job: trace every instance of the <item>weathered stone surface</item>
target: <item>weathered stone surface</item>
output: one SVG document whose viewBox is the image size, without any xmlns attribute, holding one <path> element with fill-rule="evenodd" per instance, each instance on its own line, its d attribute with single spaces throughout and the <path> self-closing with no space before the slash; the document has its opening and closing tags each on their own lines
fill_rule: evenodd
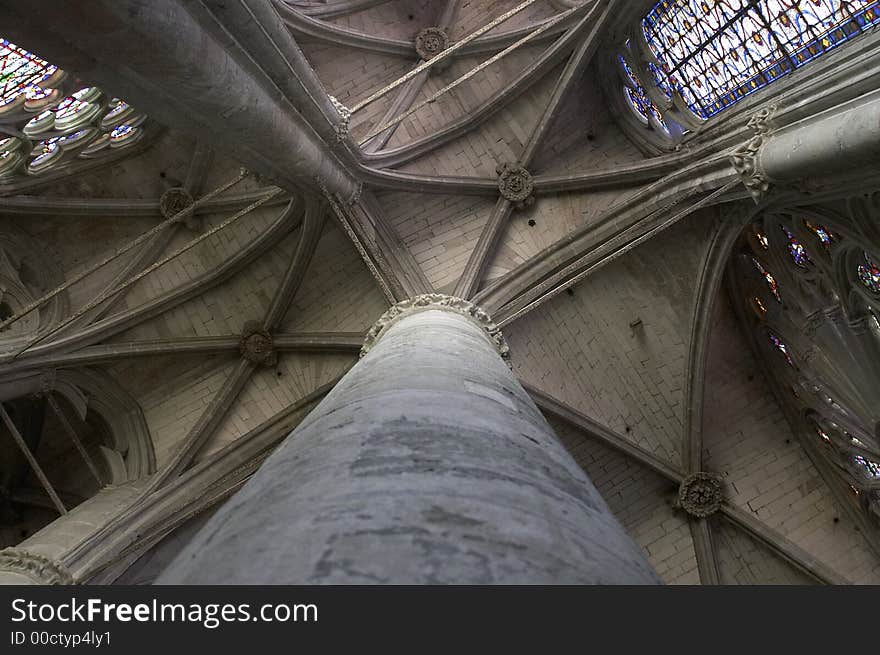
<svg viewBox="0 0 880 655">
<path fill-rule="evenodd" d="M 636 545 L 626 535 L 588 479 L 563 448 L 538 410 L 502 361 L 489 339 L 470 318 L 450 311 L 425 310 L 399 319 L 261 468 L 254 478 L 217 513 L 158 580 L 162 583 L 653 583 L 659 580 Z"/>
</svg>

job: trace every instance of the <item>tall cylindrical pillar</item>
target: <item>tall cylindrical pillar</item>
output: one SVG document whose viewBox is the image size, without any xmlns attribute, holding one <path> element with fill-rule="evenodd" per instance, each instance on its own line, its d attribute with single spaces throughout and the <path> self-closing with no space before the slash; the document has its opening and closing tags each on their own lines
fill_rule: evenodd
<svg viewBox="0 0 880 655">
<path fill-rule="evenodd" d="M 394 305 L 368 335 L 365 355 L 272 455 L 248 483 L 219 510 L 159 579 L 159 583 L 191 584 L 532 583 L 655 583 L 659 580 L 639 548 L 626 535 L 580 467 L 573 461 L 498 352 L 507 354 L 502 335 L 486 314 L 467 301 L 431 294 Z"/>
<path fill-rule="evenodd" d="M 108 93 L 121 97 L 165 124 L 207 142 L 289 191 L 313 190 L 316 177 L 332 192 L 349 201 L 359 194 L 359 183 L 343 166 L 309 124 L 265 78 L 258 64 L 227 45 L 230 36 L 198 2 L 179 2 L 175 0 L 94 0 L 90 2 L 60 3 L 49 0 L 33 0 L 25 6 L 21 3 L 0 3 L 0 20 L 6 27 L 2 36 L 93 83 L 98 82 Z M 299 97 L 297 103 L 310 103 L 310 99 Z"/>
</svg>

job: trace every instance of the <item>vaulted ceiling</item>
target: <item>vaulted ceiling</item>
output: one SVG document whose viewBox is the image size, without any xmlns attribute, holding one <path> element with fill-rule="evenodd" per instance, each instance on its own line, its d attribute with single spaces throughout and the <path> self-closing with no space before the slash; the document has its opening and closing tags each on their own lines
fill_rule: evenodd
<svg viewBox="0 0 880 655">
<path fill-rule="evenodd" d="M 65 292 L 72 322 L 15 357 L 20 342 L 0 357 L 2 376 L 16 384 L 49 371 L 86 369 L 111 381 L 136 403 L 153 445 L 155 475 L 128 482 L 124 492 L 100 493 L 78 506 L 76 530 L 20 526 L 2 539 L 66 561 L 83 579 L 113 580 L 150 548 L 176 549 L 171 532 L 234 491 L 274 446 L 356 360 L 362 335 L 395 298 L 430 290 L 476 299 L 501 323 L 511 347 L 513 368 L 561 438 L 667 583 L 880 582 L 880 559 L 862 528 L 838 505 L 821 474 L 799 446 L 739 326 L 719 279 L 740 224 L 725 219 L 748 212 L 751 202 L 726 157 L 745 132 L 745 119 L 685 148 L 658 153 L 635 138 L 610 96 L 609 72 L 627 25 L 652 3 L 536 1 L 457 52 L 444 67 L 424 70 L 351 115 L 346 147 L 357 155 L 360 196 L 350 209 L 327 205 L 317 188 L 294 189 L 265 170 L 247 176 L 193 213 L 197 220 L 174 224 L 107 265 L 92 271 L 97 261 L 164 221 L 159 198 L 180 187 L 196 199 L 241 176 L 234 140 L 214 140 L 160 115 L 152 142 L 130 156 L 21 190 L 12 188 L 0 200 L 0 229 L 18 230 L 39 247 L 32 266 L 56 266 L 65 280 L 90 272 Z M 421 64 L 414 43 L 424 28 L 441 26 L 453 44 L 520 4 L 517 0 L 345 0 L 325 3 L 273 1 L 274 10 L 328 93 L 349 110 Z M 721 511 L 709 520 L 694 518 L 675 506 L 683 478 L 702 469 L 722 476 L 725 498 Z M 527 168 L 535 189 L 526 203 L 498 195 L 505 166 Z M 272 359 L 244 356 L 250 320 L 272 337 Z M 447 91 L 451 84 L 549 21 L 550 27 Z M 261 199 L 263 204 L 198 243 L 189 243 Z M 167 256 L 168 262 L 120 289 L 126 279 Z M 415 107 L 415 111 L 365 143 L 366 136 Z M 236 32 L 236 56 L 249 47 Z M 88 304 L 103 292 L 108 299 L 93 309 Z M 193 3 L 221 15 L 214 2 Z M 229 108 L 239 103 L 231 87 Z"/>
</svg>

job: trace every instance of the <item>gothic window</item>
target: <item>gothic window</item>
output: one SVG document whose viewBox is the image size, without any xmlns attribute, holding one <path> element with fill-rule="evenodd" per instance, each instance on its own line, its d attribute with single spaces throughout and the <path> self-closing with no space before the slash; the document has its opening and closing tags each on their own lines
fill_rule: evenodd
<svg viewBox="0 0 880 655">
<path fill-rule="evenodd" d="M 106 373 L 86 368 L 23 376 L 19 381 L 22 396 L 3 400 L 1 406 L 6 415 L 0 422 L 0 548 L 13 546 L 54 522 L 62 510 L 69 512 L 107 486 L 121 486 L 136 480 L 142 480 L 155 470 L 155 457 L 150 436 L 139 406 Z M 31 462 L 25 450 L 37 464 Z"/>
<path fill-rule="evenodd" d="M 0 105 L 6 105 L 19 100 L 44 98 L 51 90 L 43 89 L 42 85 L 57 72 L 57 68 L 33 54 L 19 47 L 0 37 Z"/>
<path fill-rule="evenodd" d="M 781 302 L 781 297 L 779 291 L 777 282 L 774 276 L 763 266 L 759 260 L 753 257 L 752 259 L 755 266 L 765 280 L 769 289 L 778 302 Z"/>
<path fill-rule="evenodd" d="M 808 261 L 810 260 L 804 247 L 796 238 L 788 228 L 784 226 L 780 226 L 788 242 L 787 250 L 796 265 L 805 268 Z"/>
<path fill-rule="evenodd" d="M 880 22 L 880 2 L 851 0 L 803 0 L 796 2 L 776 0 L 661 0 L 648 13 L 642 22 L 644 37 L 651 52 L 659 64 L 657 86 L 679 90 L 689 109 L 704 120 L 710 117 Z"/>
<path fill-rule="evenodd" d="M 859 264 L 857 271 L 859 279 L 865 287 L 875 294 L 880 294 L 880 266 L 865 253 L 864 255 L 864 262 Z"/>
<path fill-rule="evenodd" d="M 667 150 L 688 132 L 729 107 L 801 67 L 842 43 L 880 24 L 880 0 L 659 0 L 630 32 L 616 55 L 617 80 L 623 78 L 622 103 L 631 108 L 634 120 L 649 128 L 645 141 L 661 150 Z"/>
<path fill-rule="evenodd" d="M 771 332 L 772 333 L 768 333 L 768 337 L 773 346 L 783 355 L 785 359 L 789 366 L 794 366 L 794 363 L 789 353 L 787 346 L 783 343 L 779 337 Z"/>
<path fill-rule="evenodd" d="M 627 63 L 623 56 L 618 55 L 618 61 L 624 73 L 625 83 L 623 91 L 629 107 L 634 111 L 641 123 L 650 127 L 659 126 L 661 132 L 668 134 L 669 128 L 662 114 L 655 103 L 651 100 L 637 75 Z"/>
<path fill-rule="evenodd" d="M 877 356 L 880 351 L 880 323 L 876 321 L 880 283 L 874 197 L 855 197 L 845 202 L 849 216 L 832 207 L 820 206 L 768 210 L 744 229 L 729 269 L 731 290 L 748 311 L 738 312 L 753 338 L 753 345 L 779 389 L 792 390 L 779 396 L 789 407 L 794 429 L 802 433 L 804 445 L 828 463 L 843 487 L 859 491 L 852 502 L 880 527 L 880 435 L 876 409 L 880 400 L 880 369 Z M 785 303 L 771 303 L 766 290 L 779 300 L 779 288 L 785 287 Z"/>
<path fill-rule="evenodd" d="M 38 176 L 48 171 L 69 167 L 83 160 L 106 156 L 113 151 L 133 145 L 143 137 L 146 117 L 118 97 L 110 99 L 100 88 L 77 85 L 77 81 L 52 64 L 0 37 L 0 128 L 7 128 L 7 134 L 16 134 L 0 140 L 0 187 L 12 185 L 26 176 Z"/>
<path fill-rule="evenodd" d="M 824 225 L 811 223 L 808 219 L 803 222 L 807 228 L 813 232 L 826 251 L 830 251 L 832 243 L 835 237 Z"/>
<path fill-rule="evenodd" d="M 860 469 L 864 472 L 865 476 L 871 479 L 880 479 L 880 464 L 874 461 L 867 459 L 861 455 L 855 455 L 853 459 Z"/>
</svg>

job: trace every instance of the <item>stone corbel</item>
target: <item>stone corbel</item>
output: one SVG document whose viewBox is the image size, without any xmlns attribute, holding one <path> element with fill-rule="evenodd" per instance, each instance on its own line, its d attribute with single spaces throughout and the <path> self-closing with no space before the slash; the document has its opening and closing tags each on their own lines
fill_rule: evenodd
<svg viewBox="0 0 880 655">
<path fill-rule="evenodd" d="M 734 151 L 730 158 L 731 162 L 756 204 L 765 196 L 770 187 L 770 183 L 761 166 L 760 159 L 761 150 L 772 131 L 771 120 L 776 111 L 776 105 L 769 105 L 752 116 L 746 125 L 756 134 L 748 142 Z"/>
</svg>

